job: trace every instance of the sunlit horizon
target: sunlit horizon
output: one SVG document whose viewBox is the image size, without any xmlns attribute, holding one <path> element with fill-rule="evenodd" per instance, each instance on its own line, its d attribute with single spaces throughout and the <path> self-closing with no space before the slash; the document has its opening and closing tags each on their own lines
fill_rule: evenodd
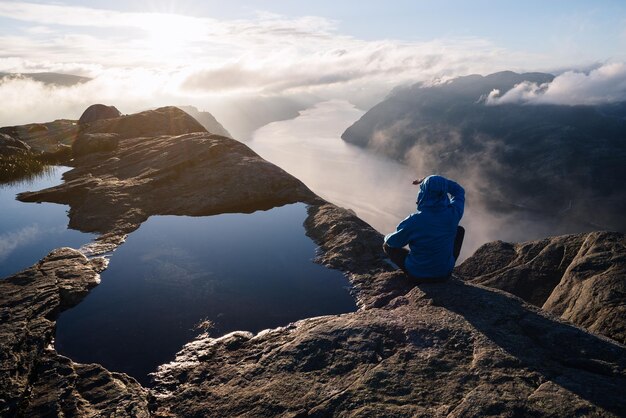
<svg viewBox="0 0 626 418">
<path fill-rule="evenodd" d="M 626 7 L 617 2 L 554 2 L 539 9 L 531 4 L 494 6 L 482 1 L 470 6 L 458 0 L 435 5 L 431 2 L 344 2 L 337 4 L 325 1 L 306 6 L 283 1 L 271 2 L 250 1 L 221 4 L 217 2 L 39 2 L 7 1 L 0 3 L 0 73 L 54 72 L 89 77 L 91 81 L 70 87 L 51 86 L 26 80 L 2 80 L 0 93 L 15 104 L 0 111 L 0 125 L 78 117 L 87 105 L 98 102 L 116 105 L 124 114 L 164 105 L 194 105 L 234 124 L 236 111 L 260 99 L 297 102 L 302 109 L 332 99 L 346 100 L 363 110 L 368 110 L 397 86 L 476 73 L 484 75 L 499 71 L 544 71 L 559 75 L 571 71 L 588 72 L 608 66 L 620 65 L 625 61 L 626 41 Z M 519 33 L 533 14 L 528 9 L 537 9 L 532 30 Z M 623 66 L 611 78 L 623 83 Z M 616 95 L 623 97 L 623 88 Z"/>
</svg>

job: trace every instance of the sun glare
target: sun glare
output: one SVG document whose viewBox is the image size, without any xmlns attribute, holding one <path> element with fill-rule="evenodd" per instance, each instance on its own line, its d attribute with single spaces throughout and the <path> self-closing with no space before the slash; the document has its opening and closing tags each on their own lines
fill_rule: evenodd
<svg viewBox="0 0 626 418">
<path fill-rule="evenodd" d="M 146 40 L 149 51 L 156 55 L 166 58 L 173 58 L 185 55 L 185 50 L 193 44 L 206 38 L 206 28 L 204 23 L 194 18 L 174 14 L 152 13 L 144 16 L 139 26 L 148 33 Z"/>
</svg>

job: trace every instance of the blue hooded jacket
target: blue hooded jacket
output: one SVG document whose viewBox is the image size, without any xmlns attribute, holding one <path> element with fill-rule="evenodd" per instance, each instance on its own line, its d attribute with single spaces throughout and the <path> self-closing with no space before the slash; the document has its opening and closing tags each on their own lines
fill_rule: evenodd
<svg viewBox="0 0 626 418">
<path fill-rule="evenodd" d="M 406 218 L 398 226 L 396 232 L 390 234 L 385 237 L 385 243 L 393 248 L 401 248 L 409 244 L 410 253 L 405 260 L 405 266 L 410 275 L 419 278 L 426 278 L 443 277 L 449 275 L 454 267 L 453 247 L 458 224 L 463 215 L 464 210 L 465 192 L 463 188 L 455 182 L 438 175 L 428 176 L 421 184 L 417 197 L 417 211 Z"/>
</svg>

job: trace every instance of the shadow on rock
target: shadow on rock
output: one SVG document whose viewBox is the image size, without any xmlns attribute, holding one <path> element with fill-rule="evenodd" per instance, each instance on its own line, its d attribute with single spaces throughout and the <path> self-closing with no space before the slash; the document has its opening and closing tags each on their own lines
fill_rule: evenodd
<svg viewBox="0 0 626 418">
<path fill-rule="evenodd" d="M 452 279 L 444 284 L 420 284 L 419 289 L 431 300 L 433 305 L 442 307 L 460 315 L 486 337 L 515 359 L 511 359 L 519 363 L 518 367 L 539 373 L 547 380 L 602 408 L 622 416 L 626 408 L 626 357 L 624 347 L 614 343 L 603 337 L 596 336 L 542 312 L 519 299 L 503 292 L 465 283 L 456 279 Z M 499 360 L 485 357 L 484 362 L 489 363 Z"/>
</svg>

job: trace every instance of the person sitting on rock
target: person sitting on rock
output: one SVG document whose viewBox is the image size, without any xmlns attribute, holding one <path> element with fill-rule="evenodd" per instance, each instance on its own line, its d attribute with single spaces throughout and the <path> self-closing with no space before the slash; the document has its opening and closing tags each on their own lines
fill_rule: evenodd
<svg viewBox="0 0 626 418">
<path fill-rule="evenodd" d="M 420 281 L 443 281 L 450 277 L 456 261 L 459 255 L 465 231 L 459 224 L 464 212 L 465 190 L 455 182 L 438 175 L 432 175 L 412 182 L 420 187 L 417 197 L 417 211 L 410 215 L 399 224 L 396 231 L 385 236 L 383 248 L 385 252 L 394 263 L 410 277 Z M 410 251 L 404 248 L 408 244 Z"/>
</svg>

